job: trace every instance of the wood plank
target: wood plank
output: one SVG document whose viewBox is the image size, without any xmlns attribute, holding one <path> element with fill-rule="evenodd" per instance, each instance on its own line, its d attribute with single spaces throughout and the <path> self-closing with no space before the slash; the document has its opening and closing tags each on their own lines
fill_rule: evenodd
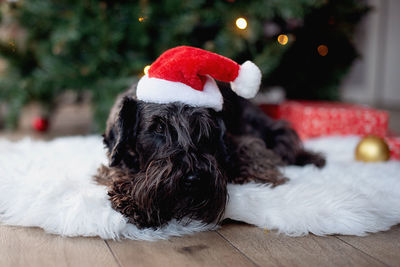
<svg viewBox="0 0 400 267">
<path fill-rule="evenodd" d="M 268 232 L 253 226 L 242 224 L 226 224 L 218 232 L 232 244 L 258 265 L 263 266 L 386 266 L 380 262 L 334 237 L 319 237 L 312 235 L 301 237 L 290 237 L 283 235 L 279 235 L 272 232 Z"/>
<path fill-rule="evenodd" d="M 188 236 L 175 238 L 153 242 L 147 241 L 135 241 L 131 240 L 117 241 L 107 241 L 117 259 L 122 266 L 172 266 L 176 267 L 181 266 L 251 266 L 255 265 L 250 261 L 215 232 L 208 232 L 198 233 L 192 236 Z"/>
<path fill-rule="evenodd" d="M 338 238 L 358 249 L 391 266 L 400 266 L 400 225 L 394 227 L 389 231 L 378 233 L 372 234 L 368 236 L 364 237 L 342 236 L 338 236 Z"/>
<path fill-rule="evenodd" d="M 23 266 L 83 266 L 118 266 L 118 265 L 107 245 L 104 241 L 99 238 L 70 238 L 47 234 L 43 230 L 36 228 L 31 228 L 15 227 L 0 225 L 0 266 L 5 267 L 10 266 L 14 267 Z"/>
</svg>

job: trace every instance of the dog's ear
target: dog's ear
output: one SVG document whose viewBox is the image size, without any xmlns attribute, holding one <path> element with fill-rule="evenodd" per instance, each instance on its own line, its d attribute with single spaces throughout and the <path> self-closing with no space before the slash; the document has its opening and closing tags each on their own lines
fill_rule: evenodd
<svg viewBox="0 0 400 267">
<path fill-rule="evenodd" d="M 218 153 L 219 151 L 218 156 L 222 158 L 222 159 L 226 159 L 228 154 L 227 150 L 226 141 L 226 127 L 222 117 L 221 114 L 217 114 L 217 125 L 216 129 L 217 135 L 218 140 L 217 141 Z"/>
<path fill-rule="evenodd" d="M 127 151 L 127 145 L 129 144 L 130 148 L 135 148 L 137 130 L 139 122 L 139 117 L 138 104 L 136 100 L 127 96 L 122 99 L 119 111 L 116 116 L 114 122 L 110 128 L 109 128 L 104 136 L 104 142 L 109 149 L 110 165 L 111 167 L 119 164 Z"/>
</svg>

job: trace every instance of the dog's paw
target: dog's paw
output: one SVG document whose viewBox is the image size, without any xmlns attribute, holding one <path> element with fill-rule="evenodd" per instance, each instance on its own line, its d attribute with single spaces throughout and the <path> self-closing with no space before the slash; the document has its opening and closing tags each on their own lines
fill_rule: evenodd
<svg viewBox="0 0 400 267">
<path fill-rule="evenodd" d="M 315 159 L 312 163 L 319 168 L 321 168 L 325 166 L 326 164 L 326 159 L 321 155 L 317 155 Z"/>
<path fill-rule="evenodd" d="M 310 164 L 312 164 L 319 168 L 321 168 L 325 166 L 326 164 L 326 160 L 324 156 L 322 154 L 309 151 L 305 150 L 301 150 L 297 155 L 295 165 L 304 166 Z"/>
</svg>

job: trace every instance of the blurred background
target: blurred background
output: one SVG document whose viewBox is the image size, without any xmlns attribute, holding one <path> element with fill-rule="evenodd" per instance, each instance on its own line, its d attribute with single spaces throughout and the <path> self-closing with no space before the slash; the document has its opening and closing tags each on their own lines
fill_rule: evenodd
<svg viewBox="0 0 400 267">
<path fill-rule="evenodd" d="M 117 94 L 124 90 L 141 77 L 146 69 L 163 51 L 178 45 L 191 45 L 224 55 L 240 63 L 250 59 L 260 67 L 263 73 L 262 89 L 255 102 L 279 102 L 285 99 L 330 100 L 365 104 L 390 110 L 390 128 L 400 129 L 400 55 L 398 48 L 400 41 L 400 0 L 371 0 L 367 1 L 345 0 L 179 0 L 152 1 L 148 0 L 132 1 L 104 0 L 0 0 L 0 135 L 15 139 L 25 135 L 46 138 L 62 135 L 101 133 L 104 129 L 107 116 Z"/>
</svg>

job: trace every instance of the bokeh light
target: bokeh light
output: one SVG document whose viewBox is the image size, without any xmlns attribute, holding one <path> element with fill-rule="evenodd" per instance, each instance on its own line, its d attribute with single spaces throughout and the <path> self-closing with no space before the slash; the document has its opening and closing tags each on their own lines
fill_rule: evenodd
<svg viewBox="0 0 400 267">
<path fill-rule="evenodd" d="M 240 17 L 240 19 L 239 17 L 236 21 L 236 25 L 239 29 L 243 29 L 242 30 L 247 28 L 247 22 L 245 18 Z"/>
<path fill-rule="evenodd" d="M 288 42 L 288 36 L 284 34 L 282 34 L 277 37 L 277 41 L 282 45 L 286 45 Z"/>
<path fill-rule="evenodd" d="M 326 56 L 328 53 L 328 47 L 325 45 L 319 45 L 317 48 L 317 50 L 320 56 Z"/>
<path fill-rule="evenodd" d="M 146 65 L 148 66 L 145 66 L 143 71 L 145 75 L 149 75 L 148 74 L 150 67 L 150 65 Z"/>
</svg>

